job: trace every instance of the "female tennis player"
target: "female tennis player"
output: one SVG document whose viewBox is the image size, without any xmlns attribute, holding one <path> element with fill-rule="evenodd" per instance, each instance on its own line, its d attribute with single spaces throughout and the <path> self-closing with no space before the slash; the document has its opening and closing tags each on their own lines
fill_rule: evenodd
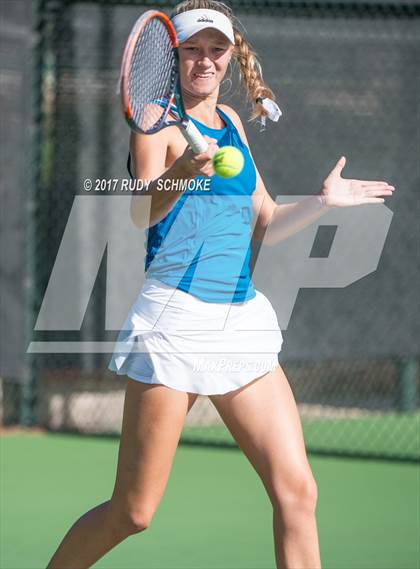
<svg viewBox="0 0 420 569">
<path fill-rule="evenodd" d="M 48 565 L 48 569 L 83 569 L 91 566 L 125 538 L 148 528 L 164 493 L 185 418 L 200 393 L 209 396 L 226 425 L 260 477 L 272 504 L 276 568 L 315 569 L 321 567 L 316 518 L 317 488 L 306 454 L 301 424 L 294 396 L 277 357 L 283 339 L 270 301 L 253 286 L 249 270 L 249 241 L 251 221 L 254 217 L 253 239 L 277 242 L 299 231 L 334 207 L 384 203 L 384 196 L 391 196 L 395 188 L 384 181 L 347 180 L 340 176 L 346 160 L 341 157 L 325 180 L 319 193 L 293 204 L 276 205 L 268 193 L 253 160 L 246 135 L 238 114 L 230 106 L 218 104 L 219 89 L 230 62 L 238 62 L 245 92 L 252 105 L 252 119 L 273 118 L 274 94 L 264 82 L 256 55 L 239 30 L 238 23 L 229 7 L 214 0 L 187 0 L 175 6 L 171 18 L 178 36 L 182 96 L 187 113 L 209 144 L 207 151 L 194 155 L 177 126 L 171 126 L 150 135 L 132 133 L 130 144 L 131 173 L 138 179 L 153 180 L 151 207 L 147 209 L 142 195 L 132 195 L 131 216 L 137 227 L 148 228 L 145 284 L 130 311 L 119 339 L 126 350 L 114 351 L 109 368 L 127 378 L 122 429 L 115 485 L 111 498 L 82 515 L 68 531 Z M 227 180 L 214 175 L 212 157 L 219 147 L 234 145 L 244 154 L 243 172 Z M 210 178 L 210 192 L 157 191 L 159 180 L 187 180 Z M 218 365 L 198 367 L 195 360 L 202 361 Z"/>
</svg>

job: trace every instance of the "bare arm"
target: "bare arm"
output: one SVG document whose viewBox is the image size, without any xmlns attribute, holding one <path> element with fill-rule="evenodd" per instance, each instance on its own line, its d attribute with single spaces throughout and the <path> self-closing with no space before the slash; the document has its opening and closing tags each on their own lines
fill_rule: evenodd
<svg viewBox="0 0 420 569">
<path fill-rule="evenodd" d="M 176 160 L 169 169 L 165 167 L 165 162 L 168 144 L 167 128 L 152 135 L 148 135 L 131 132 L 130 139 L 130 145 L 131 167 L 135 178 L 144 180 L 144 189 L 134 192 L 131 199 L 130 213 L 134 224 L 140 228 L 146 228 L 157 223 L 167 215 L 182 194 L 180 191 L 169 192 L 157 190 L 159 179 L 180 179 L 183 174 L 180 170 L 179 165 Z M 151 201 L 144 199 L 144 195 L 151 196 Z"/>
<path fill-rule="evenodd" d="M 257 169 L 257 180 L 256 189 L 253 195 L 254 203 L 256 208 L 260 207 L 259 215 L 254 234 L 254 238 L 266 245 L 273 245 L 291 236 L 315 221 L 330 209 L 324 204 L 320 195 L 309 196 L 301 201 L 288 204 L 276 204 L 267 191 L 259 173 Z"/>
<path fill-rule="evenodd" d="M 381 204 L 385 201 L 383 196 L 392 196 L 395 187 L 384 181 L 374 181 L 347 179 L 342 178 L 341 174 L 346 162 L 345 157 L 341 157 L 322 184 L 319 194 L 314 195 L 293 204 L 277 205 L 269 224 L 264 242 L 269 245 L 273 245 L 282 240 L 296 233 L 314 221 L 333 208 L 354 206 L 368 204 Z"/>
<path fill-rule="evenodd" d="M 268 192 L 256 165 L 250 150 L 249 143 L 240 118 L 234 110 L 225 105 L 220 105 L 229 116 L 234 123 L 238 130 L 244 143 L 247 145 L 254 163 L 257 178 L 255 190 L 253 194 L 254 216 L 257 217 L 253 234 L 253 238 L 262 242 L 266 245 L 272 245 L 294 234 L 320 217 L 330 209 L 323 205 L 321 196 L 310 196 L 302 201 L 289 204 L 276 204 Z"/>
<path fill-rule="evenodd" d="M 274 209 L 272 217 L 268 225 L 264 240 L 264 244 L 269 245 L 273 245 L 295 234 L 309 225 L 331 209 L 324 204 L 320 195 L 312 195 L 299 201 L 288 204 L 277 204 Z"/>
<path fill-rule="evenodd" d="M 345 159 L 340 159 L 323 183 L 322 188 L 318 194 L 309 196 L 301 201 L 288 204 L 276 204 L 267 191 L 257 168 L 256 167 L 257 178 L 256 187 L 253 195 L 254 203 L 254 214 L 258 216 L 253 236 L 256 240 L 261 241 L 266 245 L 273 245 L 296 233 L 312 223 L 333 208 L 358 205 L 370 203 L 374 204 L 385 202 L 381 196 L 392 195 L 394 187 L 382 181 L 348 180 L 339 177 L 345 164 Z M 234 110 L 225 105 L 220 105 L 229 116 L 237 128 L 243 141 L 249 148 L 249 144 L 240 118 Z"/>
<path fill-rule="evenodd" d="M 164 180 L 186 180 L 191 179 L 198 175 L 203 176 L 213 175 L 211 158 L 218 148 L 213 139 L 205 137 L 209 143 L 208 151 L 195 156 L 187 146 L 182 155 L 175 160 L 170 167 L 165 166 L 168 147 L 171 134 L 171 126 L 153 134 L 142 134 L 131 132 L 130 141 L 130 151 L 132 170 L 135 178 L 144 181 L 143 189 L 133 192 L 130 208 L 130 213 L 134 224 L 141 229 L 154 225 L 163 219 L 172 209 L 183 193 L 183 190 L 166 191 L 159 189 Z M 145 195 L 151 196 L 151 200 L 144 200 Z M 148 201 L 151 210 L 147 206 Z"/>
</svg>

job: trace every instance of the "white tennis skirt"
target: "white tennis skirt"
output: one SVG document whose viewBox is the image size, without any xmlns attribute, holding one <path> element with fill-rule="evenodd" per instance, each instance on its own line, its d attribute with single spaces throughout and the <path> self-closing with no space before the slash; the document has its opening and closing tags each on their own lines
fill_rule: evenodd
<svg viewBox="0 0 420 569">
<path fill-rule="evenodd" d="M 278 354 L 282 347 L 283 339 L 274 309 L 265 295 L 256 290 L 256 297 L 237 303 L 210 303 L 156 279 L 146 280 L 137 299 L 131 308 L 118 337 L 108 368 L 119 375 L 125 375 L 135 380 L 151 384 L 160 384 L 182 391 L 204 395 L 223 394 L 236 389 L 265 374 L 279 365 Z"/>
</svg>

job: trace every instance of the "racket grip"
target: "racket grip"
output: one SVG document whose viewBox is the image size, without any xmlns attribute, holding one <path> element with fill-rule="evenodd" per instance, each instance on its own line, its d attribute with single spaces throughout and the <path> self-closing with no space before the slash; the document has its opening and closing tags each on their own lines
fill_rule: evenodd
<svg viewBox="0 0 420 569">
<path fill-rule="evenodd" d="M 201 133 L 192 121 L 189 120 L 184 123 L 184 127 L 182 131 L 191 148 L 195 154 L 199 154 L 206 151 L 208 148 L 208 144 Z"/>
</svg>

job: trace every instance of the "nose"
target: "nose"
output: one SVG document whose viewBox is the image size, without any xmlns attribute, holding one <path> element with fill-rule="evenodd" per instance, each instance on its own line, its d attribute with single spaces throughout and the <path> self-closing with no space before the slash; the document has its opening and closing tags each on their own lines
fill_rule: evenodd
<svg viewBox="0 0 420 569">
<path fill-rule="evenodd" d="M 204 67 L 208 67 L 212 63 L 210 58 L 207 56 L 202 56 L 197 62 L 199 66 Z"/>
<path fill-rule="evenodd" d="M 199 55 L 197 62 L 198 63 L 203 64 L 207 64 L 212 63 L 212 61 L 208 53 L 204 50 L 200 50 Z"/>
</svg>

